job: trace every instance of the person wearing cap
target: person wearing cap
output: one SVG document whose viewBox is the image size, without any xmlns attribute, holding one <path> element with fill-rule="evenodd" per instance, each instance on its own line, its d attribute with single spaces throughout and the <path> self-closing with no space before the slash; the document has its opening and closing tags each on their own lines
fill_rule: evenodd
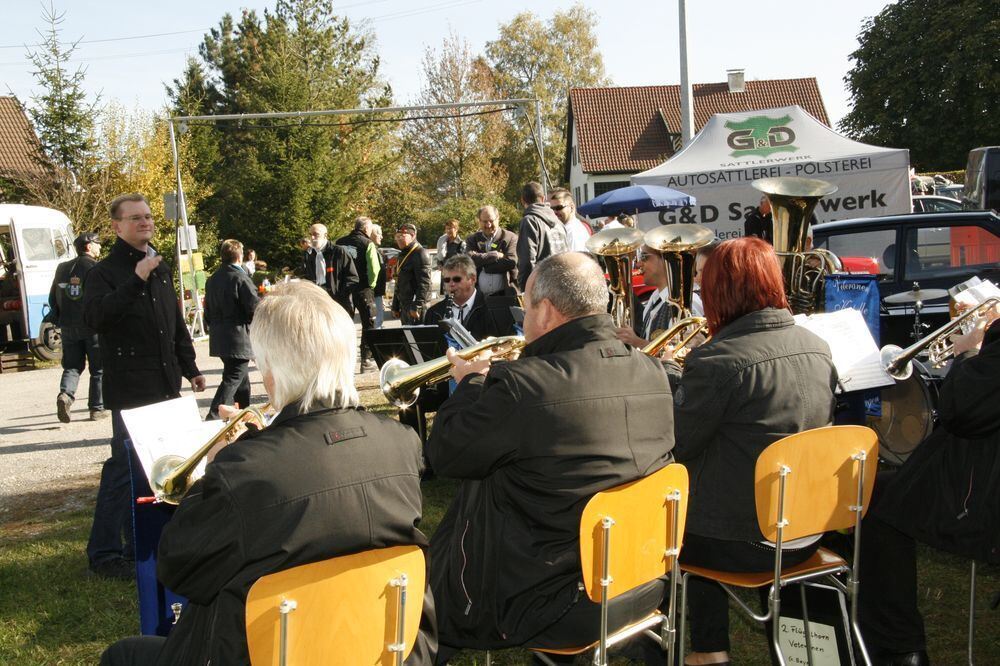
<svg viewBox="0 0 1000 666">
<path fill-rule="evenodd" d="M 425 304 L 430 294 L 431 280 L 431 262 L 429 254 L 416 239 L 416 226 L 409 223 L 398 226 L 395 236 L 395 240 L 400 252 L 396 267 L 396 284 L 391 307 L 394 316 L 399 317 L 403 325 L 418 325 L 422 323 Z"/>
<path fill-rule="evenodd" d="M 49 297 L 49 305 L 53 323 L 61 328 L 62 348 L 62 374 L 56 403 L 58 419 L 65 424 L 71 422 L 70 409 L 74 401 L 80 377 L 85 368 L 89 363 L 90 377 L 88 404 L 91 421 L 106 417 L 103 399 L 102 384 L 103 373 L 97 333 L 84 322 L 83 307 L 83 282 L 87 274 L 95 265 L 101 249 L 98 234 L 91 232 L 79 234 L 74 241 L 77 257 L 57 265 Z"/>
</svg>

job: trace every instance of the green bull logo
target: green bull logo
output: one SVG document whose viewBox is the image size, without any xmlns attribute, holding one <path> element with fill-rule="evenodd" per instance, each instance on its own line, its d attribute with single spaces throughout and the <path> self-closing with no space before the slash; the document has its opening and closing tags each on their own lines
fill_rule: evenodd
<svg viewBox="0 0 1000 666">
<path fill-rule="evenodd" d="M 764 116 L 752 117 L 739 122 L 727 121 L 724 126 L 732 131 L 727 138 L 727 145 L 734 150 L 730 155 L 734 157 L 754 155 L 764 157 L 779 152 L 794 152 L 798 150 L 797 146 L 792 145 L 796 138 L 793 130 L 786 125 L 791 122 L 791 117 L 787 115 L 777 119 Z"/>
</svg>

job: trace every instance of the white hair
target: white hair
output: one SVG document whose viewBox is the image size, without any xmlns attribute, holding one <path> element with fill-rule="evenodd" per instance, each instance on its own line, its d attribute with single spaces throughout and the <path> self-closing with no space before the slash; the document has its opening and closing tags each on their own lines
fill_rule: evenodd
<svg viewBox="0 0 1000 666">
<path fill-rule="evenodd" d="M 272 405 L 279 410 L 296 401 L 300 401 L 299 412 L 303 413 L 315 405 L 333 408 L 356 407 L 360 400 L 353 380 L 357 351 L 354 324 L 342 307 L 331 299 L 323 289 L 308 281 L 298 281 L 279 285 L 263 299 L 255 311 L 250 330 L 251 343 L 257 364 L 263 374 L 270 375 L 273 384 Z"/>
</svg>

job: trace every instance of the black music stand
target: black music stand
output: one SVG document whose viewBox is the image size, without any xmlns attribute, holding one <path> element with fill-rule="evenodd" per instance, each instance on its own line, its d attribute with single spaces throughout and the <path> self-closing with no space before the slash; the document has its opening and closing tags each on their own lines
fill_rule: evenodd
<svg viewBox="0 0 1000 666">
<path fill-rule="evenodd" d="M 447 345 L 442 328 L 435 325 L 403 326 L 396 328 L 368 329 L 362 333 L 362 342 L 367 345 L 380 369 L 389 359 L 399 359 L 410 365 L 423 363 L 446 355 Z M 417 430 L 423 444 L 426 440 L 424 412 L 418 401 L 414 406 L 416 412 Z"/>
</svg>

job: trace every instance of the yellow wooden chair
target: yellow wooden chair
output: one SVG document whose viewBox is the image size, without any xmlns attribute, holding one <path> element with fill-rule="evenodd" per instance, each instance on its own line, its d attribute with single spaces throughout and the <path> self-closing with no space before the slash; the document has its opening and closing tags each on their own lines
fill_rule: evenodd
<svg viewBox="0 0 1000 666">
<path fill-rule="evenodd" d="M 868 507 L 877 469 L 878 437 L 872 429 L 860 426 L 832 426 L 807 431 L 786 437 L 767 447 L 758 458 L 755 469 L 755 499 L 759 528 L 766 539 L 777 544 L 773 571 L 766 573 L 734 573 L 683 564 L 680 630 L 680 653 L 683 659 L 686 622 L 687 583 L 691 575 L 717 581 L 745 613 L 759 623 L 780 617 L 780 589 L 788 584 L 825 579 L 850 600 L 850 625 L 865 663 L 871 663 L 857 624 L 857 599 L 861 520 Z M 852 566 L 829 550 L 821 548 L 806 562 L 786 568 L 782 567 L 781 543 L 787 541 L 849 527 L 854 527 L 854 552 Z M 767 613 L 759 615 L 733 593 L 732 587 L 758 588 L 770 584 Z M 780 621 L 773 621 L 771 639 L 781 664 L 786 664 L 779 642 Z M 806 624 L 805 641 L 810 664 L 813 656 Z M 856 663 L 853 647 L 848 640 L 851 662 Z M 836 577 L 845 574 L 846 583 Z"/>
<path fill-rule="evenodd" d="M 669 573 L 674 581 L 678 579 L 677 558 L 682 544 L 688 492 L 688 473 L 682 465 L 671 464 L 644 478 L 596 494 L 590 499 L 583 512 L 580 523 L 580 551 L 584 586 L 590 600 L 601 605 L 600 637 L 595 643 L 563 649 L 532 649 L 546 662 L 544 654 L 574 655 L 595 648 L 594 665 L 607 666 L 607 648 L 641 632 L 659 641 L 669 656 L 668 664 L 672 664 L 675 644 L 675 623 L 676 587 L 671 583 L 669 608 L 666 616 L 657 611 L 640 621 L 609 634 L 607 611 L 610 600 Z M 661 629 L 658 635 L 651 630 L 658 625 Z"/>
<path fill-rule="evenodd" d="M 250 659 L 252 666 L 286 665 L 303 666 L 327 666 L 331 664 L 401 665 L 413 648 L 418 633 L 425 588 L 425 559 L 418 546 L 396 546 L 367 551 L 300 566 L 263 577 L 254 583 L 247 598 L 245 618 Z"/>
</svg>

